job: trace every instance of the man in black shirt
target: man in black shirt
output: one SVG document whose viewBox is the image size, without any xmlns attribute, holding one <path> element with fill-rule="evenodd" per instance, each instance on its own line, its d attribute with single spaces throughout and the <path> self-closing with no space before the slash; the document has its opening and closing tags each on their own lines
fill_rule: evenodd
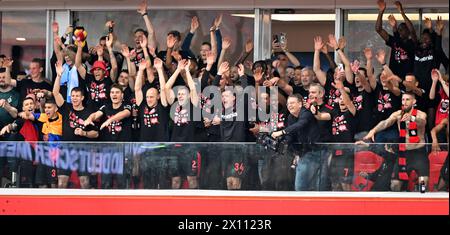
<svg viewBox="0 0 450 235">
<path fill-rule="evenodd" d="M 258 161 L 258 171 L 261 184 L 263 190 L 288 191 L 293 190 L 294 176 L 293 172 L 290 168 L 292 162 L 290 157 L 280 153 L 269 152 L 265 151 Z M 249 130 L 256 136 L 266 133 L 268 134 L 275 131 L 284 129 L 287 124 L 287 117 L 288 115 L 287 110 L 282 110 L 281 106 L 278 101 L 278 96 L 275 92 L 271 94 L 267 90 L 259 94 L 260 99 L 258 101 L 258 118 L 255 126 Z"/>
<path fill-rule="evenodd" d="M 96 112 L 91 114 L 84 122 L 84 126 L 94 125 L 93 121 L 104 117 L 104 121 L 100 127 L 100 140 L 111 142 L 125 142 L 131 140 L 131 106 L 123 103 L 123 90 L 121 86 L 115 83 L 111 88 L 110 95 L 111 99 L 111 103 L 104 105 Z M 107 188 L 112 188 L 112 174 L 102 174 L 102 188 L 109 189 Z M 125 175 L 121 175 L 117 177 L 118 188 L 125 188 Z"/>
<path fill-rule="evenodd" d="M 177 68 L 164 86 L 168 104 L 173 104 L 170 111 L 173 126 L 171 138 L 171 142 L 191 142 L 195 139 L 196 129 L 198 127 L 197 122 L 201 122 L 201 111 L 197 107 L 199 103 L 199 97 L 189 70 L 190 66 L 190 60 L 180 60 L 178 63 Z M 198 168 L 199 160 L 196 151 L 188 151 L 187 156 L 177 156 L 177 160 L 173 162 L 175 165 L 172 174 L 172 188 L 177 189 L 181 187 L 181 177 L 186 176 L 189 184 L 189 188 L 198 188 Z M 180 73 L 185 73 L 189 89 L 184 86 L 178 87 L 177 94 L 177 100 L 175 104 L 175 92 L 172 88 L 177 78 Z"/>
<path fill-rule="evenodd" d="M 377 4 L 379 8 L 379 12 L 375 28 L 377 33 L 382 37 L 385 42 L 387 46 L 391 47 L 391 51 L 389 67 L 393 72 L 394 74 L 398 76 L 402 79 L 404 79 L 406 74 L 413 72 L 414 62 L 415 45 L 417 40 L 415 33 L 414 28 L 401 7 L 401 3 L 397 4 L 401 14 L 405 21 L 405 23 L 401 23 L 397 28 L 397 23 L 393 15 L 389 15 L 389 23 L 392 27 L 394 34 L 393 36 L 387 33 L 382 27 L 382 21 L 384 10 L 385 12 L 386 4 L 383 0 L 378 0 Z"/>
<path fill-rule="evenodd" d="M 317 131 L 318 127 L 317 121 L 309 110 L 303 107 L 303 98 L 298 94 L 293 94 L 288 97 L 287 106 L 290 113 L 288 117 L 288 124 L 286 128 L 280 131 L 273 132 L 271 136 L 275 138 L 286 135 L 288 147 L 294 150 L 294 156 L 297 156 L 301 158 L 300 160 L 295 159 L 297 165 L 295 179 L 295 191 L 305 191 L 312 190 L 316 185 L 316 180 L 320 179 L 318 177 L 314 179 L 315 174 L 317 176 L 316 172 L 320 169 L 320 152 L 314 151 L 312 145 L 319 141 L 320 135 Z"/>
<path fill-rule="evenodd" d="M 315 117 L 321 120 L 332 120 L 332 136 L 333 134 L 332 142 L 340 144 L 333 150 L 333 156 L 330 167 L 330 175 L 333 191 L 350 191 L 353 177 L 354 160 L 353 149 L 347 145 L 348 146 L 341 146 L 341 143 L 354 143 L 354 133 L 355 129 L 354 122 L 356 111 L 354 104 L 345 90 L 343 84 L 338 82 L 335 87 L 336 89 L 340 90 L 341 94 L 339 105 L 339 110 L 336 110 L 331 114 L 317 112 Z"/>
<path fill-rule="evenodd" d="M 57 76 L 56 76 L 53 90 L 53 94 L 56 104 L 58 107 L 63 119 L 63 130 L 62 141 L 74 141 L 87 142 L 97 138 L 99 134 L 98 132 L 98 128 L 92 125 L 86 126 L 84 124 L 84 120 L 88 118 L 92 111 L 83 106 L 84 94 L 83 90 L 79 87 L 76 87 L 71 90 L 71 105 L 66 102 L 60 92 L 60 85 L 61 75 L 63 72 L 63 68 L 61 62 L 57 62 L 56 67 Z M 80 179 L 81 188 L 86 189 L 90 188 L 89 177 L 90 175 L 87 171 L 87 169 L 78 169 L 78 175 Z M 67 188 L 71 171 L 69 170 L 58 170 L 58 184 L 65 188 Z"/>
<path fill-rule="evenodd" d="M 32 94 L 36 95 L 37 93 L 41 93 L 48 94 L 52 90 L 52 86 L 50 84 L 46 79 L 42 77 L 43 68 L 41 59 L 34 58 L 30 64 L 30 75 L 31 79 L 24 79 L 19 81 L 12 79 L 8 72 L 9 68 L 7 67 L 6 77 L 6 81 L 5 83 L 17 88 L 20 94 L 20 99 L 23 100 L 28 94 Z M 39 99 L 42 97 L 38 97 L 35 109 L 39 109 Z"/>
<path fill-rule="evenodd" d="M 142 83 L 142 79 L 143 75 L 146 71 L 146 61 L 141 62 L 139 66 L 139 70 L 136 78 L 135 89 L 136 104 L 139 109 L 140 135 L 139 141 L 146 142 L 169 142 L 169 112 L 165 89 L 165 77 L 162 64 L 163 63 L 158 57 L 154 61 L 156 70 L 158 71 L 160 88 L 161 86 L 162 88 L 160 93 L 156 88 L 147 89 L 145 97 L 143 96 Z M 156 156 L 156 151 L 145 152 L 144 159 L 142 159 L 144 182 L 144 188 L 158 188 L 158 182 L 161 186 L 163 184 L 159 180 L 160 178 L 158 172 L 162 172 L 158 168 L 160 165 L 162 156 Z M 139 158 L 134 158 L 134 160 L 140 160 Z"/>
<path fill-rule="evenodd" d="M 374 97 L 374 93 L 371 88 L 368 79 L 367 70 L 363 68 L 359 68 L 355 76 L 355 85 L 351 91 L 351 95 L 354 105 L 356 109 L 355 124 L 355 139 L 358 140 L 362 139 L 374 125 L 373 120 Z"/>
<path fill-rule="evenodd" d="M 399 82 L 401 79 L 397 76 L 392 74 L 392 72 L 385 62 L 385 50 L 380 50 L 377 54 L 377 59 L 379 63 L 383 65 L 383 69 L 379 76 L 379 82 L 375 83 L 371 83 L 371 87 L 374 91 L 375 99 L 375 108 L 373 113 L 375 118 L 375 123 L 379 123 L 380 121 L 384 120 L 389 117 L 392 113 L 399 109 L 401 105 L 401 97 L 400 99 L 401 92 L 399 88 Z M 379 132 L 375 138 L 376 143 L 389 143 L 393 141 L 397 141 L 398 137 L 398 131 L 396 127 L 391 127 Z"/>
<path fill-rule="evenodd" d="M 308 101 L 305 106 L 311 110 L 317 109 L 316 110 L 321 113 L 328 113 L 330 116 L 333 112 L 333 107 L 329 105 L 324 102 L 325 90 L 319 83 L 314 83 L 310 85 Z M 329 179 L 329 170 L 328 163 L 332 156 L 330 150 L 324 144 L 320 144 L 319 148 L 321 152 L 320 161 L 320 170 L 319 172 L 320 178 L 318 181 L 318 185 L 316 190 L 323 191 L 327 191 L 331 190 L 331 187 Z M 331 128 L 332 123 L 331 120 L 322 120 L 318 119 L 318 122 L 320 137 L 319 139 L 321 143 L 331 142 L 332 139 Z"/>
<path fill-rule="evenodd" d="M 112 85 L 115 81 L 117 72 L 117 62 L 115 57 L 112 52 L 110 55 L 111 66 L 111 77 L 109 76 L 109 72 L 104 61 L 100 60 L 95 61 L 90 71 L 90 74 L 88 74 L 85 67 L 83 67 L 81 58 L 82 52 L 81 42 L 77 41 L 78 46 L 75 61 L 75 65 L 81 78 L 85 80 L 86 87 L 88 91 L 89 105 L 93 105 L 93 108 L 97 109 L 103 105 L 105 105 L 109 98 L 108 96 Z M 110 34 L 107 42 L 108 48 L 112 50 L 111 48 L 112 44 L 112 34 Z M 96 53 L 100 56 L 99 51 Z"/>
</svg>

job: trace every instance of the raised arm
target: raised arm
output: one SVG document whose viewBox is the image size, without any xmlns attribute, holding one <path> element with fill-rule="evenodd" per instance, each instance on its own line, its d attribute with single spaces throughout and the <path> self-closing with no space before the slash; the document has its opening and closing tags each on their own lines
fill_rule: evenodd
<svg viewBox="0 0 450 235">
<path fill-rule="evenodd" d="M 287 44 L 287 37 L 285 40 L 285 43 L 280 45 L 281 48 L 284 53 L 285 53 L 289 60 L 294 66 L 295 67 L 300 66 L 300 62 L 293 54 L 288 51 Z"/>
<path fill-rule="evenodd" d="M 366 60 L 366 66 L 367 74 L 370 86 L 372 90 L 375 90 L 377 83 L 376 78 L 374 74 L 374 71 L 372 63 L 373 53 L 371 48 L 366 48 L 364 49 L 364 53 Z"/>
<path fill-rule="evenodd" d="M 167 47 L 166 54 L 166 59 L 165 64 L 167 68 L 168 68 L 170 72 L 173 72 L 172 65 L 172 56 L 173 48 L 175 44 L 177 41 L 176 37 L 171 36 L 173 35 L 168 35 L 167 38 L 166 43 Z"/>
<path fill-rule="evenodd" d="M 146 36 L 144 35 L 142 35 L 142 41 L 140 41 L 140 44 L 143 51 L 145 60 L 151 61 L 150 60 L 150 56 L 147 49 L 148 49 L 148 41 Z"/>
<path fill-rule="evenodd" d="M 341 97 L 344 103 L 353 116 L 357 115 L 356 114 L 356 108 L 354 105 L 352 100 L 346 90 L 342 82 L 338 80 L 336 80 L 334 84 L 334 87 L 340 91 L 341 95 Z"/>
<path fill-rule="evenodd" d="M 376 32 L 382 37 L 384 41 L 388 41 L 389 37 L 389 34 L 383 29 L 382 24 L 382 20 L 383 16 L 386 6 L 386 4 L 384 0 L 378 0 L 377 3 L 379 10 L 379 11 L 375 27 Z"/>
<path fill-rule="evenodd" d="M 430 100 L 434 100 L 435 99 L 437 84 L 439 80 L 439 76 L 438 72 L 440 72 L 436 69 L 433 69 L 431 73 L 432 83 L 432 85 L 429 92 L 429 98 Z"/>
<path fill-rule="evenodd" d="M 390 14 L 388 17 L 388 21 L 390 26 L 391 26 L 394 33 L 398 32 L 397 31 L 397 22 L 394 16 L 395 15 Z"/>
<path fill-rule="evenodd" d="M 82 42 L 77 39 L 75 42 L 77 46 L 77 51 L 75 59 L 75 66 L 82 79 L 85 79 L 87 73 L 86 68 L 83 67 L 82 62 Z"/>
<path fill-rule="evenodd" d="M 53 96 L 58 107 L 61 107 L 64 103 L 65 102 L 63 97 L 60 93 L 60 82 L 63 71 L 62 63 L 59 61 L 55 64 L 57 76 L 56 75 L 55 81 L 53 87 L 53 92 L 52 90 Z"/>
<path fill-rule="evenodd" d="M 136 105 L 138 105 L 138 106 L 142 103 L 144 96 L 142 90 L 143 83 L 142 81 L 143 73 L 145 72 L 146 68 L 147 61 L 145 60 L 143 60 L 139 65 L 139 70 L 137 75 L 134 89 L 135 91 Z"/>
<path fill-rule="evenodd" d="M 61 47 L 62 43 L 61 39 L 59 36 L 59 26 L 57 22 L 53 22 L 52 24 L 52 28 L 54 43 L 54 50 L 57 60 L 63 62 L 63 56 L 61 51 Z"/>
<path fill-rule="evenodd" d="M 118 71 L 118 67 L 116 58 L 113 52 L 112 46 L 113 46 L 114 37 L 112 33 L 110 33 L 107 38 L 106 43 L 107 48 L 110 56 L 111 70 L 110 77 L 113 82 L 115 82 L 117 79 Z"/>
<path fill-rule="evenodd" d="M 5 72 L 6 74 L 5 79 L 5 83 L 11 85 L 12 87 L 16 87 L 17 85 L 17 80 L 11 78 L 11 70 L 13 62 L 14 61 L 10 58 L 5 58 L 3 62 L 3 66 L 4 66 L 6 71 Z"/>
<path fill-rule="evenodd" d="M 323 44 L 325 45 L 321 48 L 321 51 L 325 56 L 328 62 L 329 62 L 329 66 L 333 71 L 335 70 L 337 66 L 335 61 L 334 60 L 330 55 L 328 52 L 328 48 L 327 45 Z"/>
<path fill-rule="evenodd" d="M 173 104 L 175 100 L 175 96 L 174 92 L 172 88 L 178 76 L 183 69 L 184 71 L 185 65 L 186 67 L 187 62 L 186 60 L 182 60 L 178 62 L 178 64 L 177 69 L 176 69 L 167 82 L 164 87 L 167 97 L 167 101 L 169 105 Z"/>
<path fill-rule="evenodd" d="M 191 61 L 189 59 L 188 62 L 186 66 L 185 67 L 186 76 L 187 80 L 187 84 L 189 88 L 190 92 L 190 98 L 192 103 L 196 108 L 199 104 L 199 98 L 196 87 L 189 70 Z"/>
<path fill-rule="evenodd" d="M 198 17 L 197 16 L 193 16 L 191 20 L 191 24 L 189 33 L 186 35 L 182 45 L 181 46 L 182 51 L 184 51 L 194 58 L 195 56 L 193 53 L 190 48 L 192 43 L 192 40 L 194 36 L 195 31 L 198 29 L 199 25 Z"/>
<path fill-rule="evenodd" d="M 386 63 L 386 51 L 382 49 L 380 49 L 377 51 L 376 58 L 377 60 L 381 65 L 384 71 L 385 71 L 387 76 L 390 76 L 394 75 L 392 71 Z"/>
<path fill-rule="evenodd" d="M 147 10 L 148 6 L 147 4 L 147 0 L 143 0 L 140 4 L 138 9 L 137 12 L 140 13 L 143 18 L 145 22 L 146 27 L 148 32 L 148 43 L 150 47 L 156 48 L 156 44 L 157 44 L 155 31 L 151 21 L 150 20 L 148 16 Z"/>
<path fill-rule="evenodd" d="M 411 38 L 416 44 L 418 41 L 418 40 L 416 32 L 414 27 L 412 23 L 408 17 L 407 17 L 405 12 L 400 1 L 397 1 L 393 4 L 395 4 L 398 10 L 401 14 L 403 18 L 410 33 Z"/>
<path fill-rule="evenodd" d="M 161 104 L 162 106 L 167 107 L 168 105 L 166 91 L 164 88 L 166 84 L 166 76 L 167 76 L 164 72 L 163 63 L 161 59 L 157 58 L 155 58 L 154 62 L 154 66 L 158 73 L 158 77 L 160 86 L 160 98 Z"/>
<path fill-rule="evenodd" d="M 313 69 L 320 84 L 323 86 L 326 84 L 326 74 L 325 72 L 321 70 L 320 57 L 320 52 L 324 44 L 321 37 L 320 36 L 316 36 L 314 39 L 314 58 Z"/>
<path fill-rule="evenodd" d="M 222 48 L 218 61 L 218 65 L 221 65 L 224 61 L 226 53 L 231 45 L 231 39 L 228 37 L 224 37 L 222 41 Z"/>
<path fill-rule="evenodd" d="M 131 62 L 129 49 L 127 45 L 123 44 L 122 44 L 121 48 L 122 46 L 121 52 L 124 57 L 126 61 L 128 70 L 129 78 L 129 86 L 132 91 L 134 91 L 135 87 L 136 71 L 136 67 L 134 63 L 132 62 Z"/>
<path fill-rule="evenodd" d="M 347 57 L 343 51 L 346 45 L 346 39 L 342 36 L 339 40 L 339 42 L 337 42 L 335 37 L 333 34 L 329 34 L 328 38 L 329 40 L 327 44 L 337 52 L 340 59 L 344 65 L 345 69 L 345 73 L 346 79 L 349 84 L 353 84 L 353 71 L 352 73 L 350 62 Z"/>
<path fill-rule="evenodd" d="M 219 30 L 220 23 L 221 25 L 223 15 L 221 13 L 220 15 L 216 17 L 211 28 L 210 29 L 211 48 L 211 49 L 216 56 L 218 55 L 218 45 L 217 41 L 218 39 L 215 32 Z M 223 49 L 223 44 L 222 47 Z"/>
<path fill-rule="evenodd" d="M 241 54 L 239 58 L 236 62 L 235 65 L 242 64 L 244 64 L 244 62 L 251 53 L 252 52 L 254 47 L 252 39 L 248 39 L 246 42 L 245 47 L 245 51 Z"/>
</svg>

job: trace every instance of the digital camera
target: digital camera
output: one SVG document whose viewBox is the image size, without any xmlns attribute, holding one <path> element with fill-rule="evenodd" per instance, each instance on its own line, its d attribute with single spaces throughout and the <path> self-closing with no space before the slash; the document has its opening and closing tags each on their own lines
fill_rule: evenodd
<svg viewBox="0 0 450 235">
<path fill-rule="evenodd" d="M 284 152 L 284 142 L 282 138 L 275 139 L 271 137 L 269 133 L 259 133 L 259 134 L 256 141 L 257 141 L 257 143 L 264 147 L 266 150 L 269 149 L 275 152 L 280 153 Z"/>
</svg>

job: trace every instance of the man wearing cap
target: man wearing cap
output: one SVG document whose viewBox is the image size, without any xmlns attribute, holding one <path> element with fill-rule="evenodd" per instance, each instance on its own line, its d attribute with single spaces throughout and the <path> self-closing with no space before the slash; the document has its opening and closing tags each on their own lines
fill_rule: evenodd
<svg viewBox="0 0 450 235">
<path fill-rule="evenodd" d="M 116 77 L 112 74 L 117 72 L 117 63 L 115 57 L 110 53 L 111 67 L 112 65 L 111 71 L 113 80 L 109 75 L 109 72 L 106 67 L 106 63 L 102 59 L 101 53 L 97 52 L 99 56 L 99 60 L 95 61 L 89 73 L 87 73 L 86 68 L 82 64 L 82 47 L 78 46 L 75 61 L 75 65 L 82 79 L 84 79 L 87 88 L 89 101 L 88 100 L 88 105 L 93 105 L 94 108 L 98 108 L 105 104 L 109 99 L 109 92 L 112 85 Z M 77 41 L 78 45 L 82 42 Z"/>
</svg>

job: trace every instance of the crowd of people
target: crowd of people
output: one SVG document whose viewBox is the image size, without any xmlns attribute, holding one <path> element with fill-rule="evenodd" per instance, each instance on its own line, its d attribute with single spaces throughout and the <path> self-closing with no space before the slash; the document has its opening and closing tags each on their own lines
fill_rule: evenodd
<svg viewBox="0 0 450 235">
<path fill-rule="evenodd" d="M 146 0 L 138 8 L 147 28 L 134 31 L 135 45 L 124 45 L 114 30 L 114 21 L 105 22 L 109 33 L 99 39 L 98 45 L 89 48 L 86 42 L 86 33 L 83 27 L 69 27 L 61 37 L 58 22 L 53 22 L 54 52 L 51 60 L 53 75 L 51 79 L 43 77 L 43 59 L 35 59 L 30 63 L 28 77 L 13 77 L 23 71 L 12 71 L 13 60 L 5 56 L 0 57 L 0 137 L 2 141 L 87 142 L 254 142 L 263 133 L 288 146 L 286 151 L 266 152 L 256 160 L 248 157 L 253 153 L 239 153 L 231 146 L 221 149 L 191 147 L 185 152 L 156 161 L 149 156 L 133 156 L 133 161 L 142 169 L 133 171 L 136 186 L 142 180 L 145 188 L 181 188 L 184 179 L 189 188 L 290 190 L 304 191 L 311 190 L 350 191 L 354 177 L 354 149 L 338 145 L 326 148 L 316 143 L 340 143 L 364 146 L 367 142 L 382 143 L 380 148 L 372 149 L 385 159 L 383 165 L 371 178 L 375 183 L 372 189 L 382 191 L 403 191 L 413 170 L 426 185 L 429 174 L 428 154 L 432 151 L 449 150 L 442 143 L 448 143 L 448 107 L 449 103 L 448 58 L 442 48 L 443 20 L 439 17 L 436 21 L 426 18 L 423 22 L 423 31 L 417 34 L 401 3 L 394 2 L 404 21 L 398 24 L 393 14 L 388 17 L 393 34 L 389 34 L 381 25 L 386 4 L 383 0 L 378 0 L 379 15 L 374 28 L 390 48 L 390 55 L 383 49 L 364 48 L 365 61 L 352 60 L 345 53 L 346 39 L 330 34 L 326 40 L 318 36 L 310 41 L 315 56 L 312 67 L 302 66 L 299 59 L 288 50 L 287 41 L 276 38 L 272 44 L 273 58 L 249 63 L 248 58 L 253 51 L 252 40 L 246 42 L 242 54 L 236 62 L 226 58 L 232 43 L 228 37 L 222 37 L 220 30 L 222 16 L 217 16 L 210 29 L 210 41 L 202 43 L 200 51 L 196 53 L 190 50 L 192 39 L 199 26 L 199 17 L 192 17 L 189 33 L 183 39 L 178 31 L 167 31 L 166 42 L 156 42 L 158 28 L 153 25 L 147 13 Z M 67 188 L 71 171 L 31 161 L 17 161 L 2 157 L 0 161 L 0 175 L 9 177 L 11 171 L 21 168 L 20 184 L 24 187 L 52 187 Z M 113 180 L 111 175 L 101 174 L 101 188 L 126 187 L 122 175 Z M 78 171 L 82 188 L 96 187 L 97 175 Z M 448 157 L 441 172 L 439 189 L 448 190 Z M 162 165 L 163 160 L 169 169 L 168 178 L 163 179 L 149 170 Z M 327 58 L 330 68 L 326 72 L 321 65 L 321 55 Z M 382 64 L 381 74 L 376 74 L 373 63 Z M 340 63 L 335 62 L 329 49 L 336 53 Z M 442 64 L 445 74 L 439 70 Z"/>
</svg>

